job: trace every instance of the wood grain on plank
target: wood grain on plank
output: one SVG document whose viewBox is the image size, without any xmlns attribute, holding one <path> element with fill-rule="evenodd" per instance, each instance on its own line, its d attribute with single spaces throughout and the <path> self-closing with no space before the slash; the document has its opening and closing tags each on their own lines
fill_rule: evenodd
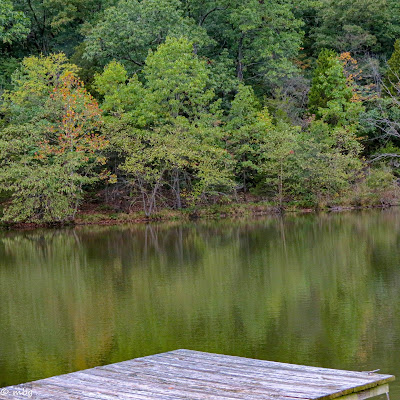
<svg viewBox="0 0 400 400">
<path fill-rule="evenodd" d="M 365 398 L 387 388 L 387 383 L 393 380 L 394 376 L 363 372 L 348 371 L 311 367 L 193 351 L 182 349 L 81 371 L 5 388 L 0 393 L 0 399 L 27 399 L 26 390 L 32 390 L 32 399 L 45 400 L 49 399 L 70 400 L 117 400 L 121 399 L 132 400 L 235 400 L 327 400 L 338 399 L 346 395 L 350 400 L 360 394 Z"/>
</svg>

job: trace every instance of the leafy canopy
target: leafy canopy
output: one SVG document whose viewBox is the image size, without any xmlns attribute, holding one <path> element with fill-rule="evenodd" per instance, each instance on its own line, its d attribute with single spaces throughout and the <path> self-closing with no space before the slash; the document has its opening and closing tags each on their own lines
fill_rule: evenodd
<svg viewBox="0 0 400 400">
<path fill-rule="evenodd" d="M 85 39 L 86 47 L 86 58 L 98 58 L 105 64 L 113 59 L 120 61 L 131 71 L 139 70 L 144 65 L 149 49 L 155 50 L 158 45 L 164 42 L 167 36 L 178 36 L 186 35 L 201 44 L 207 39 L 204 30 L 196 25 L 194 20 L 189 17 L 185 17 L 180 0 L 120 0 L 117 4 L 106 9 L 103 18 L 95 24 Z"/>
<path fill-rule="evenodd" d="M 2 0 L 0 3 L 0 41 L 4 44 L 10 44 L 15 41 L 25 39 L 28 34 L 30 30 L 29 25 L 29 21 L 23 12 L 15 10 L 15 9 L 11 0 Z"/>
<path fill-rule="evenodd" d="M 346 78 L 344 70 L 344 65 L 333 50 L 323 49 L 320 54 L 317 61 L 317 66 L 314 71 L 309 97 L 309 111 L 315 114 L 317 118 L 321 119 L 332 125 L 343 125 L 351 123 L 358 123 L 358 117 L 362 109 L 358 99 L 355 99 L 352 86 L 352 82 Z"/>
</svg>

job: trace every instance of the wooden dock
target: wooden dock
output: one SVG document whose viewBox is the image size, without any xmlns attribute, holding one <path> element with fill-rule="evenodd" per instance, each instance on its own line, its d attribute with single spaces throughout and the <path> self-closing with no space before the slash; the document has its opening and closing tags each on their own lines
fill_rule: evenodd
<svg viewBox="0 0 400 400">
<path fill-rule="evenodd" d="M 204 400 L 242 399 L 251 400 L 329 400 L 333 399 L 360 400 L 369 398 L 389 391 L 388 383 L 393 380 L 395 376 L 364 372 L 345 371 L 288 364 L 186 350 L 177 350 L 169 352 L 85 370 L 0 389 L 0 399 L 57 399 L 110 400 L 119 399 L 150 400 L 154 399 L 161 400 Z"/>
</svg>

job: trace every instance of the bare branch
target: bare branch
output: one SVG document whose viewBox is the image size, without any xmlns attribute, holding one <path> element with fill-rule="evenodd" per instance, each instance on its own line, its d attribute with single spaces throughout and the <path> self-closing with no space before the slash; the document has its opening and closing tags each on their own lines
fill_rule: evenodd
<svg viewBox="0 0 400 400">
<path fill-rule="evenodd" d="M 226 10 L 228 8 L 226 7 L 221 7 L 217 6 L 210 10 L 201 18 L 199 22 L 199 26 L 202 26 L 205 21 L 209 15 L 216 11 L 222 10 Z"/>
</svg>

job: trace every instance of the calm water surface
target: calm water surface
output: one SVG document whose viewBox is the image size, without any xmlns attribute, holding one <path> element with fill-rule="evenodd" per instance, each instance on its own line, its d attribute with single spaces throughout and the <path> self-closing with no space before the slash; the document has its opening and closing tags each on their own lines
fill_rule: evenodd
<svg viewBox="0 0 400 400">
<path fill-rule="evenodd" d="M 185 348 L 286 362 L 344 369 L 369 370 L 380 368 L 382 372 L 400 375 L 400 208 L 391 210 L 319 215 L 290 216 L 257 220 L 206 222 L 115 227 L 87 227 L 65 230 L 40 230 L 28 232 L 0 232 L 0 387 L 179 348 Z M 391 385 L 392 400 L 400 399 L 400 381 Z"/>
</svg>

